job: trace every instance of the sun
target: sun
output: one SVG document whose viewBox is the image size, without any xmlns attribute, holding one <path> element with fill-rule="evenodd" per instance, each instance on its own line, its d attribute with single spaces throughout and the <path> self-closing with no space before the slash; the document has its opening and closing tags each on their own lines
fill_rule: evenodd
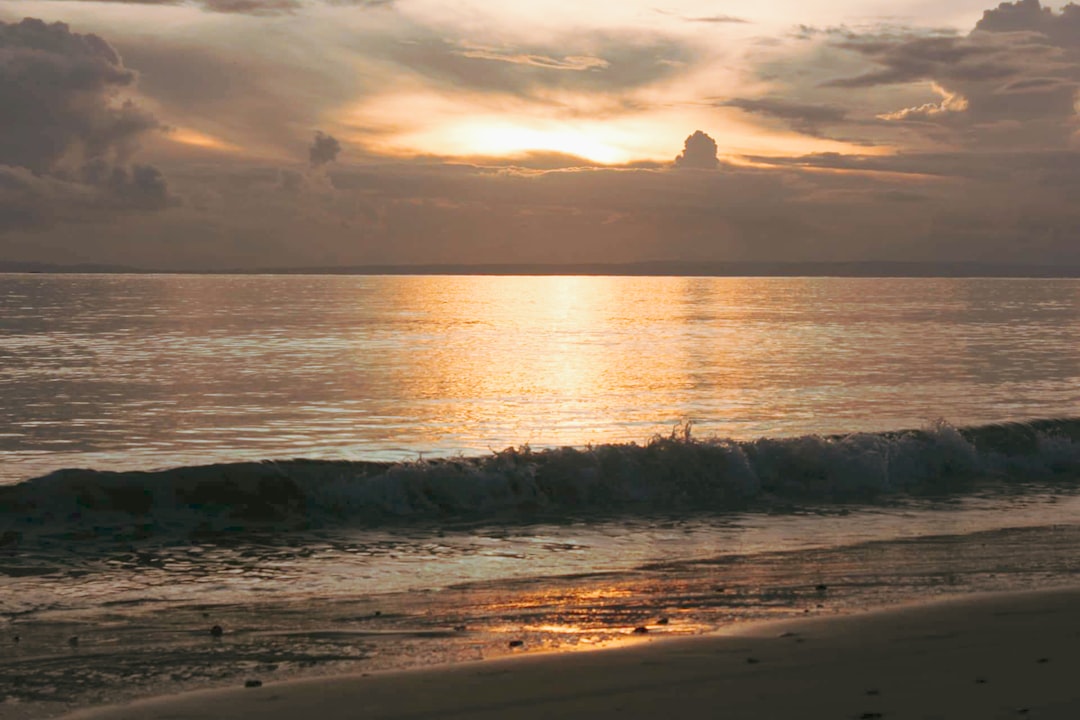
<svg viewBox="0 0 1080 720">
<path fill-rule="evenodd" d="M 233 152 L 239 150 L 237 146 L 215 137 L 190 128 L 177 127 L 169 130 L 166 135 L 167 139 L 184 145 L 226 152 Z"/>
<path fill-rule="evenodd" d="M 617 164 L 627 162 L 630 158 L 626 151 L 598 137 L 596 133 L 582 127 L 561 126 L 534 127 L 508 122 L 470 124 L 454 129 L 448 129 L 448 141 L 457 148 L 454 154 L 509 157 L 537 152 L 552 152 L 575 156 L 601 164 Z"/>
<path fill-rule="evenodd" d="M 399 136 L 394 144 L 398 151 L 423 152 L 451 157 L 476 157 L 513 158 L 535 153 L 557 153 L 576 157 L 602 165 L 617 165 L 626 163 L 634 159 L 630 144 L 617 132 L 601 123 L 573 123 L 547 119 L 525 120 L 486 116 L 459 118 L 442 124 Z"/>
</svg>

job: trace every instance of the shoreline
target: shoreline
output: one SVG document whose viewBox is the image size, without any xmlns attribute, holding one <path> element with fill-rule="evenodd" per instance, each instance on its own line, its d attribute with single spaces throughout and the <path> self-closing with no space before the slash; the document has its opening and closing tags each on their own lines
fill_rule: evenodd
<svg viewBox="0 0 1080 720">
<path fill-rule="evenodd" d="M 322 719 L 454 717 L 467 718 L 652 718 L 661 716 L 747 718 L 892 718 L 1080 717 L 1080 689 L 1075 685 L 1074 669 L 1080 665 L 1080 585 L 1063 589 L 963 595 L 922 603 L 876 608 L 848 615 L 754 622 L 698 637 L 650 639 L 623 647 L 564 653 L 542 653 L 411 670 L 270 682 L 261 687 L 201 690 L 137 701 L 127 705 L 85 709 L 63 716 L 65 720 L 226 719 L 253 717 L 274 720 L 318 713 Z"/>
</svg>

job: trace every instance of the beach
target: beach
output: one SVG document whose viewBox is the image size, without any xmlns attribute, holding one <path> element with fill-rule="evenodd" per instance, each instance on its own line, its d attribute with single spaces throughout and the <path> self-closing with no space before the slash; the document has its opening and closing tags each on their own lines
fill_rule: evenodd
<svg viewBox="0 0 1080 720">
<path fill-rule="evenodd" d="M 262 718 L 266 720 L 316 716 L 323 720 L 343 718 L 593 718 L 717 717 L 732 718 L 1074 718 L 1080 716 L 1080 691 L 1075 684 L 1075 669 L 1080 661 L 1080 588 L 1034 592 L 971 595 L 839 616 L 796 621 L 750 623 L 716 634 L 688 639 L 647 640 L 628 647 L 584 652 L 536 654 L 412 671 L 377 673 L 195 692 L 76 713 L 67 720 L 155 720 Z"/>
<path fill-rule="evenodd" d="M 1080 717 L 1080 150 L 1080 0 L 852 3 L 805 0 L 736 5 L 709 0 L 511 3 L 488 0 L 34 0 L 0 8 L 0 720 L 503 718 L 967 719 Z"/>
<path fill-rule="evenodd" d="M 812 706 L 830 717 L 893 716 L 908 698 L 923 704 L 912 717 L 959 716 L 948 703 L 991 703 L 963 716 L 982 718 L 1047 701 L 1057 690 L 1024 690 L 1059 667 L 1052 624 L 1032 631 L 1031 647 L 999 642 L 998 620 L 936 619 L 910 637 L 945 636 L 941 642 L 905 642 L 888 623 L 860 630 L 870 609 L 1074 586 L 1080 581 L 1080 323 L 1080 285 L 1074 280 L 767 278 L 575 278 L 34 275 L 1 277 L 0 315 L 11 320 L 0 451 L 0 719 L 37 720 L 164 697 L 206 698 L 220 712 L 298 717 L 319 698 L 365 716 L 414 716 L 642 714 L 801 716 Z M 762 621 L 827 623 L 799 630 L 801 643 Z M 761 626 L 764 636 L 726 637 Z"/>
</svg>

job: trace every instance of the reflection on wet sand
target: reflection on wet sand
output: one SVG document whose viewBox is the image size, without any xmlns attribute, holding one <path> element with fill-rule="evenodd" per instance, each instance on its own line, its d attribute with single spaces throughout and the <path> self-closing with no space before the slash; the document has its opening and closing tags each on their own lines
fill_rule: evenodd
<svg viewBox="0 0 1080 720">
<path fill-rule="evenodd" d="M 19 617 L 8 629 L 20 637 L 19 643 L 0 645 L 0 695 L 17 699 L 22 709 L 42 711 L 35 703 L 115 701 L 131 694 L 158 694 L 257 675 L 266 678 L 398 668 L 488 658 L 516 652 L 585 650 L 651 638 L 693 634 L 729 628 L 749 620 L 835 613 L 951 594 L 1069 583 L 1080 570 L 1076 528 L 1061 526 L 966 535 L 930 537 L 789 552 L 726 555 L 698 561 L 659 563 L 623 572 L 522 580 L 475 582 L 440 590 L 330 595 L 316 601 L 310 596 L 284 600 L 251 584 L 235 602 L 204 603 L 143 600 L 39 611 Z M 243 549 L 249 567 L 261 564 L 255 547 Z M 188 572 L 205 572 L 205 583 L 216 583 L 221 574 L 191 567 Z M 155 556 L 164 567 L 172 564 L 166 554 Z M 208 631 L 215 624 L 223 629 L 218 638 Z M 67 644 L 73 635 L 79 638 L 77 649 Z"/>
</svg>

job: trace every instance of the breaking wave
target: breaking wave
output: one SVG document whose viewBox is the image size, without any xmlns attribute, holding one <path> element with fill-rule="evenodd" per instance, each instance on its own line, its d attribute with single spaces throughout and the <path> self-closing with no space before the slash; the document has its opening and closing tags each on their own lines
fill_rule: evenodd
<svg viewBox="0 0 1080 720">
<path fill-rule="evenodd" d="M 0 545 L 16 545 L 26 532 L 135 536 L 169 532 L 223 532 L 262 529 L 285 530 L 344 524 L 370 526 L 397 523 L 479 519 L 499 521 L 548 515 L 682 511 L 704 512 L 787 507 L 802 503 L 870 502 L 900 495 L 967 493 L 984 487 L 1030 483 L 1076 484 L 1080 479 L 1080 419 L 1072 418 L 958 428 L 941 421 L 921 430 L 739 441 L 691 438 L 689 426 L 641 445 L 632 443 L 538 450 L 511 449 L 481 457 L 460 457 L 402 463 L 302 460 L 231 463 L 143 472 L 116 472 L 76 469 L 64 470 L 0 489 Z"/>
</svg>

